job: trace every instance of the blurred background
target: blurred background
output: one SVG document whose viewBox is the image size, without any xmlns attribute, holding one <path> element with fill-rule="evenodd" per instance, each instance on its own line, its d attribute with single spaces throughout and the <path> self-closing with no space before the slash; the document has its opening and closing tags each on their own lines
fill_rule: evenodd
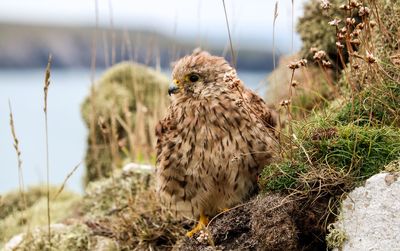
<svg viewBox="0 0 400 251">
<path fill-rule="evenodd" d="M 68 0 L 0 0 L 0 189 L 0 194 L 12 189 L 18 188 L 18 165 L 9 123 L 9 100 L 12 106 L 16 131 L 20 146 L 24 179 L 26 186 L 44 182 L 46 177 L 45 160 L 45 126 L 43 108 L 43 94 L 44 74 L 48 56 L 52 53 L 51 81 L 48 100 L 50 165 L 51 184 L 60 184 L 71 170 L 84 159 L 88 132 L 82 120 L 80 108 L 84 99 L 89 93 L 91 83 L 97 79 L 105 69 L 121 61 L 135 61 L 149 66 L 169 75 L 171 62 L 199 47 L 210 51 L 215 54 L 231 58 L 222 0 L 145 0 L 100 0 L 96 1 Z M 255 0 L 226 0 L 226 8 L 230 24 L 233 46 L 237 56 L 237 67 L 240 78 L 251 88 L 264 95 L 267 84 L 265 78 L 273 68 L 273 28 L 275 1 Z M 296 24 L 297 17 L 302 15 L 302 1 L 280 0 L 278 4 L 278 13 L 275 30 L 275 49 L 276 57 L 297 51 L 301 45 L 297 34 L 292 32 Z M 82 178 L 85 170 L 83 162 L 67 183 L 67 187 L 76 192 L 83 192 Z"/>
</svg>

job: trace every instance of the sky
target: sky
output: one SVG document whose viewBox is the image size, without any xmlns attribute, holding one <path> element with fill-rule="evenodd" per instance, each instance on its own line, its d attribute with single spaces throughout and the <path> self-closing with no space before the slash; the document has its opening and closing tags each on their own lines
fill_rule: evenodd
<svg viewBox="0 0 400 251">
<path fill-rule="evenodd" d="M 227 38 L 225 18 L 222 0 L 97 0 L 99 25 L 109 27 L 112 19 L 113 26 L 126 29 L 135 28 L 158 32 L 182 40 L 193 40 L 198 39 L 207 40 L 211 43 L 226 43 Z M 45 24 L 75 26 L 94 26 L 96 22 L 96 0 L 0 0 L 0 22 L 12 22 L 34 24 Z M 225 0 L 234 43 L 253 47 L 271 47 L 272 39 L 272 30 L 274 15 L 275 0 Z M 281 49 L 287 52 L 292 50 L 292 0 L 279 0 L 278 5 L 278 16 L 276 22 L 276 40 Z M 302 13 L 302 7 L 304 0 L 296 0 L 294 4 L 294 14 L 296 20 Z M 298 36 L 294 34 L 294 49 L 298 49 L 300 45 Z"/>
</svg>

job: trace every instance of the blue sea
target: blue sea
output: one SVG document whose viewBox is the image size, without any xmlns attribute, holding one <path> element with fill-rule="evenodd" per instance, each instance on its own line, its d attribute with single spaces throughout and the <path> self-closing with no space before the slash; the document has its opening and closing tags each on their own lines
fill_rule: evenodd
<svg viewBox="0 0 400 251">
<path fill-rule="evenodd" d="M 18 164 L 9 122 L 9 109 L 8 102 L 11 102 L 16 132 L 21 152 L 23 174 L 25 187 L 46 182 L 46 173 L 45 122 L 43 109 L 44 99 L 43 95 L 44 75 L 44 69 L 0 70 L 0 194 L 18 188 Z M 68 174 L 78 163 L 82 162 L 78 169 L 68 181 L 67 189 L 80 193 L 84 192 L 82 183 L 85 168 L 83 161 L 86 149 L 86 139 L 88 131 L 83 122 L 80 112 L 80 106 L 89 91 L 90 83 L 90 71 L 86 69 L 53 69 L 51 73 L 51 83 L 49 88 L 48 101 L 49 162 L 50 166 L 50 182 L 55 185 L 60 185 Z M 261 95 L 265 94 L 265 79 L 268 72 L 259 72 L 239 71 L 239 77 L 250 87 Z M 100 69 L 96 76 L 102 75 Z"/>
</svg>

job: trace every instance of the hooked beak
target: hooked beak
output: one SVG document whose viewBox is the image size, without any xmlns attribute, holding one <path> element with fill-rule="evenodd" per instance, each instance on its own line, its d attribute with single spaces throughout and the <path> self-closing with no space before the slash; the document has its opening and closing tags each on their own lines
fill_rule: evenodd
<svg viewBox="0 0 400 251">
<path fill-rule="evenodd" d="M 172 83 L 169 87 L 168 91 L 168 95 L 171 96 L 173 94 L 177 93 L 179 91 L 179 87 L 176 85 L 176 81 L 173 82 L 175 83 Z"/>
</svg>

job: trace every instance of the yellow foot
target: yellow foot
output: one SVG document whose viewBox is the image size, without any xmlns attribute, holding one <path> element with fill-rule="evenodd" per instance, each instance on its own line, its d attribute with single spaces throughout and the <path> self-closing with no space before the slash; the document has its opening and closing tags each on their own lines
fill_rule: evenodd
<svg viewBox="0 0 400 251">
<path fill-rule="evenodd" d="M 200 214 L 200 218 L 198 224 L 190 231 L 186 234 L 187 237 L 191 237 L 195 234 L 201 230 L 206 227 L 209 221 L 208 217 L 202 214 Z"/>
</svg>

